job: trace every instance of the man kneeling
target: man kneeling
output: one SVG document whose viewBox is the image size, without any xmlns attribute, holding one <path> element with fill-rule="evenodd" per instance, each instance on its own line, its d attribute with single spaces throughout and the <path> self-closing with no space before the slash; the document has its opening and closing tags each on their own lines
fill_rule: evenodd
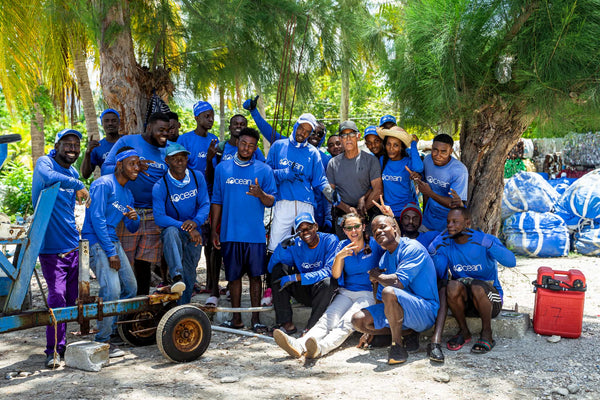
<svg viewBox="0 0 600 400">
<path fill-rule="evenodd" d="M 379 215 L 372 221 L 372 230 L 377 243 L 386 251 L 380 262 L 379 267 L 370 271 L 371 281 L 378 284 L 377 299 L 384 302 L 365 308 L 353 315 L 352 322 L 356 330 L 368 335 L 382 335 L 391 333 L 392 341 L 388 356 L 388 364 L 404 363 L 408 357 L 407 348 L 414 347 L 406 344 L 402 330 L 412 330 L 417 333 L 412 333 L 409 337 L 418 339 L 418 333 L 428 329 L 434 324 L 439 306 L 435 267 L 426 249 L 419 243 L 413 240 L 401 237 L 399 227 L 391 216 Z M 413 350 L 418 349 L 418 342 Z"/>
</svg>

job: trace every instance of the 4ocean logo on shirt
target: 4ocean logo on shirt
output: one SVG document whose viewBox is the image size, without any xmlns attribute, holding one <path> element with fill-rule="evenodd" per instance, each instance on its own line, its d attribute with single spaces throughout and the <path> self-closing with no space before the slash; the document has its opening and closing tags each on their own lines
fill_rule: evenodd
<svg viewBox="0 0 600 400">
<path fill-rule="evenodd" d="M 251 184 L 251 180 L 250 179 L 246 179 L 230 177 L 226 180 L 226 184 L 246 185 L 250 185 Z"/>
<path fill-rule="evenodd" d="M 382 180 L 385 181 L 402 182 L 402 176 L 397 176 L 384 174 L 383 176 L 382 174 Z"/>
<path fill-rule="evenodd" d="M 174 203 L 188 199 L 196 196 L 198 191 L 196 187 L 194 189 L 181 193 L 175 193 L 170 196 L 172 202 Z"/>
<path fill-rule="evenodd" d="M 483 269 L 482 268 L 481 264 L 471 265 L 467 265 L 455 264 L 457 265 L 453 265 L 453 269 L 457 272 L 471 272 L 480 271 Z"/>
<path fill-rule="evenodd" d="M 311 270 L 320 269 L 322 264 L 322 261 L 318 261 L 314 263 L 308 263 L 306 262 L 302 263 L 302 269 L 305 270 Z"/>
<path fill-rule="evenodd" d="M 449 182 L 445 182 L 440 180 L 440 179 L 430 176 L 427 176 L 427 182 L 431 185 L 436 185 L 445 188 L 447 188 L 450 184 Z"/>
<path fill-rule="evenodd" d="M 114 201 L 112 204 L 113 208 L 114 207 L 122 213 L 127 213 L 128 211 L 128 210 L 125 206 L 121 205 L 118 201 Z"/>
<path fill-rule="evenodd" d="M 288 167 L 293 171 L 297 172 L 301 172 L 305 169 L 303 165 L 296 162 L 290 161 L 286 158 L 284 158 L 279 161 L 279 164 L 285 168 Z"/>
<path fill-rule="evenodd" d="M 151 161 L 153 162 L 147 164 L 149 168 L 151 167 L 163 170 L 165 170 L 167 169 L 167 165 L 162 163 L 158 163 L 154 161 Z M 145 160 L 147 159 L 142 156 L 140 156 L 139 159 L 141 160 Z"/>
</svg>

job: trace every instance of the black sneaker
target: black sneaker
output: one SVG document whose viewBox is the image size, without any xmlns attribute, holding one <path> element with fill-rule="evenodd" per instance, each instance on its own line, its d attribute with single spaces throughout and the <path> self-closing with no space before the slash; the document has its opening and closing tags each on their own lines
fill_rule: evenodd
<svg viewBox="0 0 600 400">
<path fill-rule="evenodd" d="M 403 363 L 407 361 L 408 357 L 408 353 L 404 347 L 400 344 L 392 343 L 388 353 L 388 364 L 391 365 Z"/>
<path fill-rule="evenodd" d="M 428 343 L 427 348 L 427 354 L 430 360 L 436 362 L 443 363 L 445 359 L 444 355 L 442 351 L 441 346 L 439 343 Z"/>
<path fill-rule="evenodd" d="M 391 337 L 392 336 L 388 334 L 386 335 L 375 335 L 369 345 L 369 348 L 377 348 L 386 347 L 390 346 L 392 342 Z"/>
<path fill-rule="evenodd" d="M 408 335 L 404 336 L 403 337 L 404 346 L 406 350 L 406 351 L 411 353 L 416 352 L 419 350 L 419 339 L 420 335 L 418 332 L 414 332 Z"/>
</svg>

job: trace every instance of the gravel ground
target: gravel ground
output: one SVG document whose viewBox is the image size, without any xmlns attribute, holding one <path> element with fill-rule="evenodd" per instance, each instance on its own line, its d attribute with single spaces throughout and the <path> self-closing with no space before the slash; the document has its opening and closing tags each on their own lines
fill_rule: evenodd
<svg viewBox="0 0 600 400">
<path fill-rule="evenodd" d="M 55 370 L 43 369 L 44 327 L 0 335 L 0 398 L 21 399 L 205 399 L 243 399 L 259 397 L 269 399 L 337 399 L 341 398 L 372 399 L 383 394 L 422 399 L 523 399 L 600 399 L 600 352 L 598 348 L 600 333 L 600 263 L 598 258 L 573 256 L 558 259 L 533 259 L 519 258 L 517 267 L 500 271 L 505 293 L 505 308 L 512 308 L 516 302 L 520 311 L 532 314 L 534 303 L 531 281 L 535 279 L 538 266 L 547 266 L 563 270 L 578 268 L 585 274 L 588 285 L 585 303 L 582 336 L 577 339 L 562 339 L 556 343 L 549 342 L 546 336 L 535 334 L 531 328 L 523 339 L 498 339 L 496 347 L 487 355 L 471 355 L 468 346 L 457 352 L 445 351 L 446 361 L 443 365 L 433 365 L 426 356 L 424 341 L 418 354 L 411 354 L 408 362 L 400 366 L 387 366 L 387 349 L 357 350 L 358 334 L 354 335 L 338 350 L 319 360 L 291 359 L 271 341 L 214 332 L 207 352 L 196 361 L 185 364 L 172 364 L 164 359 L 156 346 L 138 347 L 124 347 L 127 356 L 113 361 L 98 373 L 86 372 L 62 366 Z M 38 294 L 33 303 L 39 305 L 41 301 Z M 69 324 L 70 330 L 76 330 L 76 324 Z M 69 341 L 80 340 L 70 335 Z"/>
</svg>

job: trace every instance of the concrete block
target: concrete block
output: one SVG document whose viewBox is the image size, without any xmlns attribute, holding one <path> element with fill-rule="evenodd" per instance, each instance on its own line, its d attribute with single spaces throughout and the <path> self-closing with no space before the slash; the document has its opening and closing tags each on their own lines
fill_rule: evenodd
<svg viewBox="0 0 600 400">
<path fill-rule="evenodd" d="M 109 363 L 109 344 L 89 341 L 80 341 L 67 345 L 65 352 L 65 362 L 66 366 L 92 372 L 99 372 L 103 366 L 107 366 Z"/>
<path fill-rule="evenodd" d="M 522 313 L 518 313 L 511 311 L 501 311 L 497 317 L 492 319 L 492 326 L 493 336 L 499 338 L 508 338 L 515 339 L 524 337 L 530 325 L 530 318 L 529 314 Z M 443 336 L 453 336 L 458 330 L 458 325 L 454 316 L 448 315 L 444 327 Z M 467 326 L 475 338 L 481 330 L 481 318 L 467 318 Z M 432 336 L 433 332 L 433 328 L 423 332 L 423 336 Z"/>
</svg>

